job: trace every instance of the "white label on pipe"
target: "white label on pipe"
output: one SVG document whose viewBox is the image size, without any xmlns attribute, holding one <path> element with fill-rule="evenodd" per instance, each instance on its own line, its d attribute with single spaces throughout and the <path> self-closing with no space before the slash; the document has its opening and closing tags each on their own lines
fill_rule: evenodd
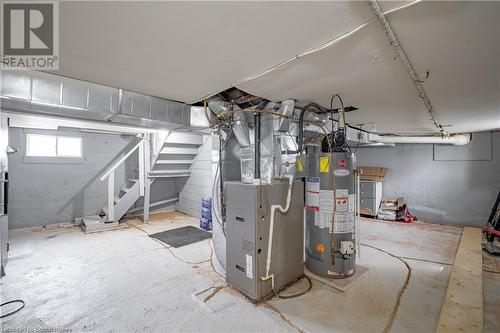
<svg viewBox="0 0 500 333">
<path fill-rule="evenodd" d="M 348 189 L 336 189 L 335 194 L 336 197 L 348 197 Z"/>
<path fill-rule="evenodd" d="M 306 191 L 305 200 L 306 206 L 307 208 L 312 210 L 317 211 L 319 210 L 320 202 L 320 178 L 318 177 L 308 177 L 306 183 Z"/>
<path fill-rule="evenodd" d="M 331 190 L 320 190 L 320 196 L 319 194 L 320 204 L 320 212 L 326 212 L 331 213 L 333 210 L 333 204 L 334 198 L 333 191 Z"/>
<path fill-rule="evenodd" d="M 335 202 L 336 200 L 336 211 L 339 212 L 347 212 L 348 210 L 348 197 L 336 197 Z"/>
<path fill-rule="evenodd" d="M 334 233 L 348 233 L 353 232 L 354 224 L 354 214 L 352 213 L 339 212 L 335 214 L 334 229 Z"/>
</svg>

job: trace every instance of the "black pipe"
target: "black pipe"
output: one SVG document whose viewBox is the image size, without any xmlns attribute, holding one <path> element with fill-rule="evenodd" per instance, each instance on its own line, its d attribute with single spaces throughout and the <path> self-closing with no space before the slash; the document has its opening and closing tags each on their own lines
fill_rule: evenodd
<svg viewBox="0 0 500 333">
<path fill-rule="evenodd" d="M 254 138 L 254 179 L 260 179 L 260 163 L 261 153 L 260 149 L 261 135 L 261 114 L 259 113 L 255 113 L 254 116 L 254 131 L 255 129 Z"/>
<path fill-rule="evenodd" d="M 8 172 L 5 172 L 4 175 L 4 181 L 3 185 L 4 189 L 3 207 L 3 211 L 2 213 L 6 215 L 8 214 L 8 210 L 9 192 L 9 181 Z"/>
<path fill-rule="evenodd" d="M 225 209 L 224 190 L 223 169 L 223 152 L 222 148 L 223 144 L 221 136 L 219 136 L 219 182 L 221 197 L 220 196 L 221 208 L 221 216 L 224 217 L 225 215 Z M 229 140 L 229 137 L 226 139 Z"/>
<path fill-rule="evenodd" d="M 330 112 L 330 110 L 326 108 L 325 108 L 318 104 L 313 102 L 308 104 L 301 109 L 301 112 L 299 116 L 299 129 L 298 146 L 296 150 L 286 150 L 285 153 L 288 154 L 299 154 L 302 152 L 303 148 L 303 124 L 305 112 L 309 109 L 315 108 L 316 109 L 324 113 L 325 112 Z"/>
<path fill-rule="evenodd" d="M 305 110 L 311 108 L 315 108 L 320 111 L 325 113 L 328 112 L 333 111 L 320 105 L 314 102 L 312 102 L 308 104 L 301 108 L 299 107 L 295 107 L 298 108 L 300 110 Z"/>
</svg>

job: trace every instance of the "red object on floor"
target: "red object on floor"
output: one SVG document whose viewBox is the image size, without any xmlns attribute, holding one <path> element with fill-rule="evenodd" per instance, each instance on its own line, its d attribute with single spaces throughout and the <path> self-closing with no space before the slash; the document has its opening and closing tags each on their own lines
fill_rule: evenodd
<svg viewBox="0 0 500 333">
<path fill-rule="evenodd" d="M 404 204 L 396 209 L 395 211 L 396 215 L 394 220 L 392 221 L 395 221 L 403 223 L 409 223 L 413 222 L 417 220 L 416 216 L 410 214 L 406 204 Z M 393 220 L 391 219 L 389 218 L 389 220 Z M 382 210 L 383 209 L 379 210 L 382 211 Z"/>
<path fill-rule="evenodd" d="M 417 220 L 417 217 L 408 213 L 409 214 L 405 215 L 404 220 L 405 223 L 410 223 Z"/>
<path fill-rule="evenodd" d="M 496 236 L 499 236 L 500 238 L 500 231 L 498 231 L 490 227 L 483 227 L 483 231 L 484 229 L 487 233 L 492 234 Z"/>
</svg>

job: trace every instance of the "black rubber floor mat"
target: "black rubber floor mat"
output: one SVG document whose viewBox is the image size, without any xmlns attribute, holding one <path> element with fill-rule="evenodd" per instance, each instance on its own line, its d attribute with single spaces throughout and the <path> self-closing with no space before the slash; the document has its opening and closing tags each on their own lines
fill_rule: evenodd
<svg viewBox="0 0 500 333">
<path fill-rule="evenodd" d="M 184 227 L 178 228 L 158 233 L 152 234 L 151 233 L 150 237 L 157 239 L 171 246 L 176 248 L 180 247 L 201 241 L 212 237 L 212 234 L 198 228 L 191 226 L 186 226 Z"/>
</svg>

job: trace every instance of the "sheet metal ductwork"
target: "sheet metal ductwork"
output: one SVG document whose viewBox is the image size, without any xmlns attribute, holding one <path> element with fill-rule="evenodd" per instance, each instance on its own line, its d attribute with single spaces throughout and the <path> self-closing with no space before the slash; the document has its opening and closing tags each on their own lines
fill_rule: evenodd
<svg viewBox="0 0 500 333">
<path fill-rule="evenodd" d="M 131 125 L 164 129 L 172 129 L 189 126 L 190 116 L 190 106 L 186 104 L 106 86 L 35 71 L 1 71 L 0 76 L 0 102 L 3 110 L 35 114 L 41 114 L 89 120 L 106 121 Z"/>
<path fill-rule="evenodd" d="M 233 131 L 237 140 L 238 144 L 243 148 L 252 146 L 251 145 L 250 131 L 249 129 L 245 115 L 241 112 L 236 112 L 234 116 L 234 120 Z"/>
</svg>

